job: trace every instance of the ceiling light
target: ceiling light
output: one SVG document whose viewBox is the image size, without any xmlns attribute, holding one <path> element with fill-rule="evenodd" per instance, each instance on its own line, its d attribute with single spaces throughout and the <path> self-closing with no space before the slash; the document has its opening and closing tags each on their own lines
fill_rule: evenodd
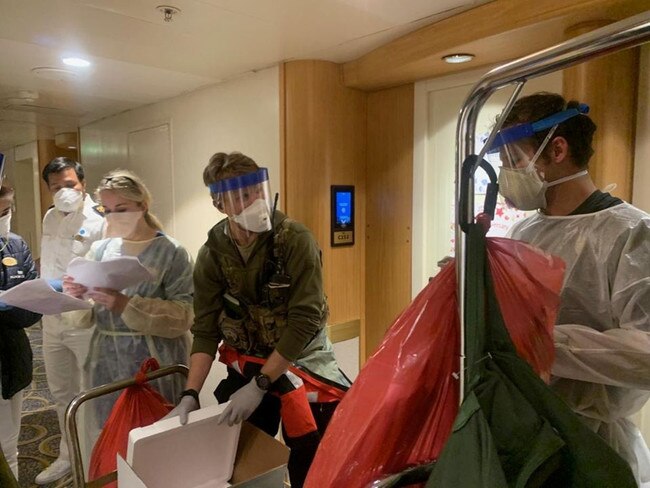
<svg viewBox="0 0 650 488">
<path fill-rule="evenodd" d="M 452 54 L 441 57 L 446 62 L 452 64 L 458 64 L 468 62 L 472 60 L 475 56 L 473 54 L 463 53 L 456 53 Z"/>
<path fill-rule="evenodd" d="M 67 65 L 70 66 L 75 67 L 79 67 L 81 68 L 90 66 L 91 64 L 90 62 L 84 59 L 75 57 L 64 57 L 66 58 L 62 58 L 62 62 Z"/>
<path fill-rule="evenodd" d="M 163 20 L 166 22 L 173 22 L 173 16 L 181 13 L 181 9 L 175 6 L 169 5 L 159 5 L 155 8 L 163 14 Z"/>
</svg>

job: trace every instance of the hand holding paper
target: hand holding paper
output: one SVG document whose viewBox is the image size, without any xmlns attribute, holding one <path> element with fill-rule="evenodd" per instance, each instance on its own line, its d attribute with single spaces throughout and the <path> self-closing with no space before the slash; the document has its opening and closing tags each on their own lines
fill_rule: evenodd
<svg viewBox="0 0 650 488">
<path fill-rule="evenodd" d="M 105 260 L 103 261 L 96 261 L 83 258 L 75 258 L 69 263 L 66 274 L 73 279 L 75 283 L 82 285 L 89 289 L 96 288 L 106 288 L 119 291 L 142 282 L 152 280 L 153 276 L 148 269 L 143 266 L 136 257 L 128 256 Z"/>
<path fill-rule="evenodd" d="M 98 304 L 115 313 L 121 314 L 128 304 L 130 297 L 127 296 L 115 290 L 104 288 L 94 288 L 87 292 L 86 296 L 94 300 Z"/>
<path fill-rule="evenodd" d="M 65 275 L 62 284 L 63 291 L 67 294 L 79 299 L 83 299 L 88 290 L 86 286 L 76 283 L 72 277 Z"/>
<path fill-rule="evenodd" d="M 43 279 L 35 279 L 26 281 L 10 289 L 0 293 L 0 301 L 8 306 L 12 306 L 38 313 L 46 315 L 56 314 L 74 310 L 89 309 L 93 307 L 90 303 L 56 291 Z"/>
</svg>

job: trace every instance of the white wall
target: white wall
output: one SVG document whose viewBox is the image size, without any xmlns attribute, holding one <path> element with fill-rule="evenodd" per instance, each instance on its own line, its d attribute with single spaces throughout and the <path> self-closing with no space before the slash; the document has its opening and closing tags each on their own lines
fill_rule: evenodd
<svg viewBox="0 0 650 488">
<path fill-rule="evenodd" d="M 171 136 L 172 186 L 174 209 L 174 228 L 167 231 L 181 241 L 194 256 L 203 242 L 210 227 L 223 217 L 214 208 L 202 180 L 202 172 L 210 157 L 216 152 L 240 151 L 252 157 L 259 165 L 269 167 L 272 191 L 279 191 L 280 178 L 279 93 L 279 75 L 277 66 L 226 83 L 209 87 L 168 100 L 124 113 L 81 127 L 81 159 L 86 170 L 88 189 L 95 188 L 103 174 L 114 168 L 129 166 L 128 133 L 169 124 Z M 154 200 L 170 196 L 153 194 Z M 149 168 L 157 162 L 152 159 Z"/>
</svg>

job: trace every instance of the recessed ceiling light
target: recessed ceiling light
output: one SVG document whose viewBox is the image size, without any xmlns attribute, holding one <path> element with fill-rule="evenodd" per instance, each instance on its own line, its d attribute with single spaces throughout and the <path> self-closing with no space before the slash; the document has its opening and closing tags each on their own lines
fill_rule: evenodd
<svg viewBox="0 0 650 488">
<path fill-rule="evenodd" d="M 468 62 L 472 60 L 475 56 L 473 54 L 465 53 L 456 53 L 452 54 L 441 57 L 446 62 L 452 64 L 458 64 Z"/>
<path fill-rule="evenodd" d="M 86 67 L 90 66 L 90 62 L 84 59 L 75 57 L 64 57 L 66 58 L 62 58 L 62 62 L 65 64 L 69 66 L 78 67 Z"/>
</svg>

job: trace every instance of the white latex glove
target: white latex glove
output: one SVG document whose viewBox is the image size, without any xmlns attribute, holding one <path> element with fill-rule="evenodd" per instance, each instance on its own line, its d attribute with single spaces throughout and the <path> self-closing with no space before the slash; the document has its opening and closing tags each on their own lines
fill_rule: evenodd
<svg viewBox="0 0 650 488">
<path fill-rule="evenodd" d="M 191 412 L 199 409 L 199 405 L 197 401 L 191 396 L 187 395 L 188 396 L 183 396 L 177 406 L 164 416 L 162 420 L 168 419 L 179 415 L 179 418 L 181 425 L 185 425 L 188 420 L 188 414 Z"/>
<path fill-rule="evenodd" d="M 230 426 L 241 422 L 249 417 L 259 405 L 266 392 L 258 387 L 254 378 L 249 383 L 231 395 L 229 404 L 219 417 L 218 424 L 226 423 Z"/>
</svg>

